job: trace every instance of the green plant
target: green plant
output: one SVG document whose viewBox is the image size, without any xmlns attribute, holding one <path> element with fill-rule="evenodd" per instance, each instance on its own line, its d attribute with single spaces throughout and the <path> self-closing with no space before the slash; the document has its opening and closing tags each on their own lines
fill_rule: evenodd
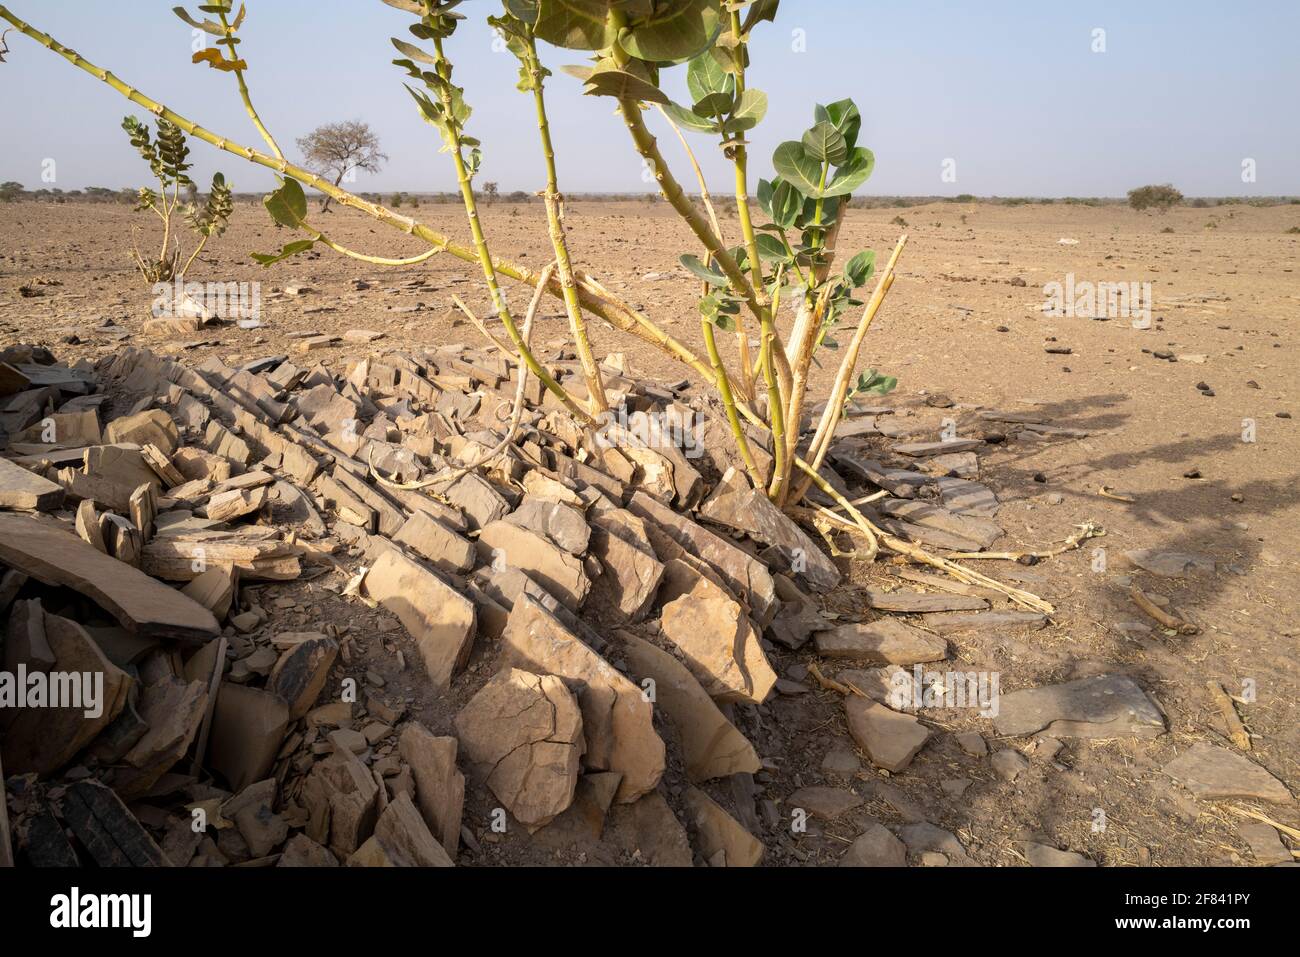
<svg viewBox="0 0 1300 957">
<path fill-rule="evenodd" d="M 183 130 L 164 118 L 158 118 L 156 126 L 156 138 L 151 138 L 148 125 L 134 116 L 126 116 L 122 123 L 131 143 L 146 161 L 159 184 L 159 192 L 147 187 L 139 189 L 135 211 L 153 211 L 160 219 L 163 227 L 161 245 L 157 259 L 147 261 L 133 244 L 132 255 L 142 276 L 151 284 L 183 278 L 210 240 L 224 232 L 233 209 L 232 195 L 222 173 L 214 174 L 206 203 L 198 205 L 195 185 L 188 175 L 191 164 L 187 162 L 189 151 Z M 178 212 L 199 238 L 196 246 L 184 264 L 180 267 L 181 249 L 179 240 L 174 238 L 174 219 Z M 185 200 L 180 196 L 183 188 L 186 192 Z"/>
<path fill-rule="evenodd" d="M 1154 209 L 1164 214 L 1170 209 L 1183 201 L 1183 194 L 1169 184 L 1164 185 L 1150 185 L 1130 190 L 1128 194 L 1129 205 L 1135 210 L 1142 211 L 1149 209 Z"/>
<path fill-rule="evenodd" d="M 818 473 L 850 394 L 892 389 L 892 377 L 855 371 L 866 336 L 892 285 L 907 236 L 901 237 L 881 269 L 872 250 L 853 251 L 836 271 L 837 243 L 853 191 L 871 175 L 875 156 L 857 142 L 863 122 L 852 100 L 815 106 L 810 128 L 780 144 L 772 158 L 777 176 L 757 182 L 756 203 L 751 201 L 748 132 L 765 118 L 767 97 L 749 84 L 751 34 L 777 16 L 779 0 L 503 0 L 501 15 L 490 19 L 520 63 L 518 89 L 533 99 L 546 186 L 543 194 L 554 260 L 535 272 L 493 253 L 478 212 L 474 180 L 482 165 L 481 145 L 469 129 L 472 111 L 463 88 L 456 85 L 448 47 L 462 18 L 459 0 L 383 0 L 414 17 L 409 40 L 393 39 L 418 114 L 433 127 L 454 168 L 472 242 L 465 245 L 413 218 L 375 204 L 286 159 L 252 103 L 237 49 L 244 8 L 231 20 L 233 0 L 211 0 L 199 10 L 216 18 L 199 20 L 178 9 L 184 21 L 216 38 L 217 50 L 196 53 L 194 61 L 234 76 L 246 112 L 270 151 L 258 151 L 197 125 L 0 7 L 0 19 L 193 137 L 275 172 L 282 182 L 263 202 L 274 222 L 305 236 L 256 259 L 269 265 L 322 244 L 343 255 L 378 265 L 403 266 L 443 253 L 477 264 L 519 366 L 534 374 L 585 429 L 600 425 L 607 400 L 587 339 L 585 317 L 593 316 L 662 350 L 714 385 L 750 480 L 783 507 L 852 529 L 868 542 L 860 557 L 874 558 L 879 544 L 971 583 L 997 588 L 1029 606 L 1051 610 L 1049 605 L 879 530 Z M 546 69 L 538 52 L 541 43 L 587 54 L 589 63 L 567 69 L 581 78 L 587 95 L 611 98 L 662 197 L 690 228 L 700 248 L 681 257 L 685 268 L 698 283 L 703 358 L 573 263 L 566 238 L 565 209 L 546 112 Z M 503 280 L 520 282 L 563 300 L 586 380 L 587 402 L 569 393 L 536 358 L 502 291 Z M 429 245 L 425 252 L 403 260 L 385 259 L 345 248 L 309 223 L 304 185 Z M 687 138 L 687 132 L 711 137 L 732 168 L 738 237 L 725 237 Z M 659 109 L 676 130 L 702 186 L 699 206 L 686 194 L 645 120 L 649 109 Z M 823 349 L 838 352 L 838 371 L 812 435 L 801 432 L 809 371 Z M 690 103 L 676 104 L 660 84 L 664 72 L 685 65 Z M 800 505 L 813 485 L 836 502 L 843 513 Z M 759 472 L 750 442 L 768 443 L 775 464 L 770 477 Z M 776 322 L 782 304 L 795 315 L 784 338 Z M 749 355 L 749 328 L 759 330 L 758 356 Z M 729 365 L 722 346 L 734 338 L 735 356 Z M 842 326 L 853 330 L 843 345 L 837 338 Z M 857 298 L 869 283 L 870 297 Z"/>
<path fill-rule="evenodd" d="M 7 181 L 0 184 L 0 202 L 13 202 L 19 199 L 24 192 L 22 184 L 14 181 Z"/>
</svg>

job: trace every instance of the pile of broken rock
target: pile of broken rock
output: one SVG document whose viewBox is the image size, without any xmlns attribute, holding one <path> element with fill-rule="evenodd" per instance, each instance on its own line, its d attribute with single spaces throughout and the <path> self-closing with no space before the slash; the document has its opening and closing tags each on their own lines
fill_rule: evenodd
<svg viewBox="0 0 1300 957">
<path fill-rule="evenodd" d="M 9 801 L 0 803 L 0 853 L 37 865 L 447 865 L 503 823 L 550 847 L 585 835 L 616 847 L 614 860 L 658 864 L 756 865 L 764 857 L 754 780 L 766 767 L 753 743 L 765 727 L 763 703 L 782 690 L 768 652 L 814 643 L 822 657 L 860 664 L 844 709 L 852 737 L 874 766 L 901 772 L 930 735 L 913 715 L 885 706 L 889 670 L 946 657 L 945 631 L 1044 621 L 1033 613 L 988 610 L 992 596 L 914 573 L 909 582 L 939 589 L 871 592 L 875 609 L 925 614 L 926 631 L 890 618 L 844 625 L 821 613 L 815 594 L 836 588 L 842 573 L 814 539 L 751 487 L 734 460 L 724 418 L 676 385 L 647 384 L 607 365 L 605 378 L 620 415 L 616 442 L 585 432 L 532 380 L 515 440 L 487 468 L 471 468 L 504 438 L 520 371 L 507 359 L 451 344 L 416 355 L 385 353 L 353 363 L 342 375 L 275 355 L 234 369 L 211 357 L 193 369 L 137 348 L 69 368 L 38 346 L 0 351 L 0 613 L 9 616 L 2 654 L 6 674 L 102 673 L 102 706 L 0 710 L 0 750 Z M 898 457 L 948 460 L 923 472 L 864 459 L 864 434 L 888 434 L 873 417 L 848 418 L 824 477 L 846 491 L 844 477 L 892 492 L 869 513 L 881 527 L 935 547 L 986 549 L 999 535 L 993 493 L 968 477 L 962 448 L 898 445 Z M 345 611 L 380 609 L 406 629 L 433 699 L 459 702 L 435 733 L 410 716 L 413 700 L 386 700 L 379 676 L 357 679 L 356 636 L 322 612 L 315 630 L 278 631 L 271 619 L 276 583 L 321 582 Z M 462 809 L 481 793 L 492 819 L 470 828 Z M 576 363 L 562 355 L 549 365 L 580 393 Z"/>
</svg>

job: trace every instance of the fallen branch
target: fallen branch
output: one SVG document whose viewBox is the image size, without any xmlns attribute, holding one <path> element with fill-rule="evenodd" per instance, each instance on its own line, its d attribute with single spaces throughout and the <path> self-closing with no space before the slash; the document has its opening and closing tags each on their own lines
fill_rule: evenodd
<svg viewBox="0 0 1300 957">
<path fill-rule="evenodd" d="M 1208 680 L 1206 686 L 1212 700 L 1218 708 L 1224 720 L 1229 737 L 1238 748 L 1244 751 L 1250 751 L 1252 747 L 1251 739 L 1249 734 L 1236 711 L 1233 701 L 1221 684 L 1214 680 Z"/>
<path fill-rule="evenodd" d="M 1137 606 L 1150 617 L 1164 627 L 1182 635 L 1193 635 L 1199 632 L 1198 627 L 1178 617 L 1167 612 L 1150 599 L 1138 586 L 1132 585 L 1129 589 L 1129 596 Z"/>
<path fill-rule="evenodd" d="M 1059 545 L 1045 550 L 1006 552 L 963 552 L 949 553 L 948 558 L 955 559 L 982 559 L 1015 561 L 1022 564 L 1033 564 L 1040 560 L 1057 556 L 1067 551 L 1077 549 L 1083 542 L 1095 537 L 1101 537 L 1106 534 L 1104 528 L 1091 522 L 1075 526 L 1081 530 L 1071 535 Z"/>
</svg>

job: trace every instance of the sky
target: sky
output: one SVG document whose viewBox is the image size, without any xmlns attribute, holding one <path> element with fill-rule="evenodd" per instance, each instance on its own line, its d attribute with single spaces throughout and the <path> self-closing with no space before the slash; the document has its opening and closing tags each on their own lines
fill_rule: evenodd
<svg viewBox="0 0 1300 957">
<path fill-rule="evenodd" d="M 852 97 L 865 117 L 859 142 L 875 152 L 876 170 L 859 195 L 1121 196 L 1136 185 L 1169 182 L 1190 196 L 1300 195 L 1300 55 L 1300 4 L 1294 0 L 1108 0 L 1064 3 L 1047 0 L 783 0 L 776 22 L 755 30 L 749 84 L 769 94 L 770 113 L 751 135 L 754 177 L 770 175 L 772 149 L 811 126 L 813 104 Z M 241 35 L 255 105 L 292 160 L 300 157 L 293 140 L 325 122 L 362 118 L 375 129 L 390 160 L 379 174 L 360 174 L 351 189 L 367 192 L 454 190 L 452 167 L 404 89 L 389 37 L 406 38 L 411 17 L 376 0 L 251 0 Z M 19 33 L 9 33 L 7 62 L 0 64 L 0 178 L 36 188 L 138 187 L 148 173 L 119 126 L 124 115 L 144 112 L 111 89 Z M 11 11 L 174 110 L 232 140 L 262 147 L 240 104 L 233 76 L 191 63 L 191 29 L 170 13 L 177 0 L 5 0 Z M 468 130 L 485 144 L 480 183 L 495 180 L 503 191 L 540 189 L 543 175 L 530 98 L 515 89 L 517 61 L 495 46 L 485 17 L 500 10 L 496 0 L 467 0 L 460 9 L 469 17 L 446 47 L 474 112 Z M 543 62 L 555 72 L 547 87 L 562 190 L 642 193 L 652 188 L 609 99 L 582 96 L 580 83 L 558 67 L 584 61 L 581 52 L 542 47 Z M 197 142 L 192 144 L 195 178 L 204 184 L 218 168 L 241 193 L 271 188 L 271 173 Z M 693 138 L 712 191 L 728 194 L 732 179 L 720 151 L 705 135 Z M 674 136 L 654 113 L 650 116 L 671 164 L 683 160 Z M 666 72 L 665 90 L 685 100 L 684 67 Z"/>
</svg>

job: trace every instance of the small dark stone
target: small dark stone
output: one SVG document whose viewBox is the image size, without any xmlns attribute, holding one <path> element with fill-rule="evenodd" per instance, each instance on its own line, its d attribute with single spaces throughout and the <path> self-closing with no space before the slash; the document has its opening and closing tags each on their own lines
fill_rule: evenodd
<svg viewBox="0 0 1300 957">
<path fill-rule="evenodd" d="M 1036 472 L 1033 477 L 1033 481 L 1042 484 L 1047 482 L 1047 478 L 1045 474 L 1041 472 Z"/>
<path fill-rule="evenodd" d="M 1199 469 L 1192 469 L 1183 473 L 1183 478 L 1194 479 L 1198 479 L 1202 477 L 1202 474 Z"/>
</svg>

